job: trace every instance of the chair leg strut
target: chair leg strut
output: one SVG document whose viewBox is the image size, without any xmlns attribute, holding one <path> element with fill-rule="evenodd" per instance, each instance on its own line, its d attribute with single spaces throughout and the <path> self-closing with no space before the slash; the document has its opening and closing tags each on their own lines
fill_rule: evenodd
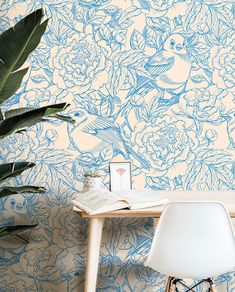
<svg viewBox="0 0 235 292">
<path fill-rule="evenodd" d="M 196 284 L 190 287 L 186 285 L 179 279 L 172 277 L 168 277 L 166 285 L 165 292 L 175 292 L 180 291 L 177 288 L 177 283 L 179 283 L 183 286 L 188 289 L 187 292 L 190 291 L 194 291 L 196 290 L 192 290 L 199 285 L 204 282 L 207 282 L 209 285 L 209 292 L 216 292 L 216 289 L 212 279 L 210 278 L 202 280 Z"/>
</svg>

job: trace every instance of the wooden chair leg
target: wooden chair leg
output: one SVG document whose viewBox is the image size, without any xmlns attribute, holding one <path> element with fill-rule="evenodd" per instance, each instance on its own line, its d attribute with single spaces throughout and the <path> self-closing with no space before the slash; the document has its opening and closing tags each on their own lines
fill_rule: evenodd
<svg viewBox="0 0 235 292">
<path fill-rule="evenodd" d="M 210 285 L 210 292 L 216 292 L 216 288 L 214 284 L 214 283 Z"/>
<path fill-rule="evenodd" d="M 171 284 L 169 292 L 176 292 L 176 284 L 173 283 L 173 281 L 171 281 Z"/>
<path fill-rule="evenodd" d="M 166 284 L 166 286 L 164 292 L 170 292 L 171 285 L 174 278 L 172 277 L 168 277 Z"/>
</svg>

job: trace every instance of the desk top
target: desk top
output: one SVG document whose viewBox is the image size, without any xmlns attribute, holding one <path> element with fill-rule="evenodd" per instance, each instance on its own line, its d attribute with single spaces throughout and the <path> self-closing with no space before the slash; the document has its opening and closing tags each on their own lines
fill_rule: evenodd
<svg viewBox="0 0 235 292">
<path fill-rule="evenodd" d="M 218 201 L 223 202 L 228 209 L 231 218 L 235 218 L 235 191 L 159 191 L 159 194 L 163 194 L 169 197 L 170 202 L 185 201 Z M 85 212 L 74 206 L 73 209 L 74 211 L 78 212 L 79 215 L 84 218 L 92 218 L 121 217 L 152 217 L 159 218 L 162 212 L 165 207 L 165 205 L 164 205 L 143 209 L 134 210 L 124 209 L 108 212 L 100 214 L 90 215 Z"/>
</svg>

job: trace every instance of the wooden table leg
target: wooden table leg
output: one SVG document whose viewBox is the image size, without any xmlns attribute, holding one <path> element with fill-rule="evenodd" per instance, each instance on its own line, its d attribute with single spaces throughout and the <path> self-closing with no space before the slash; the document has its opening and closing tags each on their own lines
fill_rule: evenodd
<svg viewBox="0 0 235 292">
<path fill-rule="evenodd" d="M 84 292 L 95 292 L 96 288 L 97 275 L 99 259 L 100 246 L 102 234 L 103 223 L 104 219 L 102 218 L 97 218 L 93 217 L 95 218 L 89 218 L 89 222 L 88 247 L 87 261 L 85 277 L 85 288 Z"/>
<path fill-rule="evenodd" d="M 153 221 L 153 226 L 155 232 L 157 227 L 157 226 L 159 219 L 160 218 L 155 218 L 154 216 Z"/>
</svg>

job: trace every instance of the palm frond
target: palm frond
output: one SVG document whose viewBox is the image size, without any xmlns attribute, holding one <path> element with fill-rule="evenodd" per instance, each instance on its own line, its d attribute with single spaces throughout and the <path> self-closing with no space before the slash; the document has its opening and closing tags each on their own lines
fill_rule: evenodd
<svg viewBox="0 0 235 292">
<path fill-rule="evenodd" d="M 25 62 L 28 56 L 38 45 L 40 41 L 42 36 L 46 29 L 48 21 L 48 19 L 42 23 L 41 23 L 43 16 L 43 9 L 38 9 L 21 20 L 15 26 L 10 28 L 4 32 L 0 36 L 0 104 L 13 95 L 17 90 L 20 86 L 23 78 L 27 72 L 28 68 L 26 68 L 19 70 L 19 69 Z"/>
<path fill-rule="evenodd" d="M 25 225 L 9 226 L 1 226 L 0 229 L 0 238 L 7 237 L 5 236 L 15 235 L 21 232 L 29 230 L 37 226 L 39 224 L 34 224 L 32 225 Z"/>
<path fill-rule="evenodd" d="M 31 162 L 16 162 L 12 163 L 0 164 L 0 183 L 1 183 L 13 177 L 20 175 L 22 172 L 35 166 L 35 164 Z"/>
<path fill-rule="evenodd" d="M 4 187 L 0 188 L 0 199 L 7 196 L 16 194 L 25 193 L 42 193 L 46 192 L 46 189 L 44 187 L 34 186 L 26 186 L 14 187 L 6 186 L 8 187 Z"/>
<path fill-rule="evenodd" d="M 61 103 L 59 104 L 55 104 L 46 106 L 39 108 L 26 108 L 7 111 L 4 116 L 8 117 L 0 122 L 0 138 L 3 138 L 15 132 L 18 132 L 23 130 L 34 125 L 39 122 L 47 121 L 49 118 L 53 118 L 62 119 L 63 116 L 57 116 L 57 113 L 63 111 L 70 105 L 66 103 Z M 73 123 L 75 122 L 72 118 L 68 117 L 63 117 L 68 122 Z"/>
</svg>

